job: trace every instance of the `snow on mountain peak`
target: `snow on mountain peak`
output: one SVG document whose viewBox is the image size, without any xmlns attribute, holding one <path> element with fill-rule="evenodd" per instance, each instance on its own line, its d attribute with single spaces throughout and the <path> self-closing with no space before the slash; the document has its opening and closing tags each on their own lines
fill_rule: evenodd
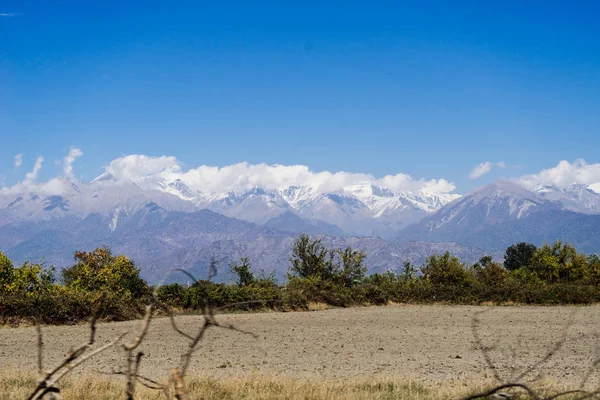
<svg viewBox="0 0 600 400">
<path fill-rule="evenodd" d="M 91 183 L 100 182 L 114 182 L 118 181 L 116 179 L 111 173 L 105 172 L 93 180 L 92 179 Z"/>
<path fill-rule="evenodd" d="M 14 205 L 11 210 L 18 210 L 19 218 L 37 220 L 70 215 L 83 218 L 95 213 L 111 217 L 109 229 L 115 229 L 120 220 L 120 216 L 133 214 L 140 210 L 140 205 L 152 202 L 165 210 L 189 212 L 203 209 L 207 209 L 232 217 L 261 224 L 283 213 L 290 212 L 310 221 L 321 221 L 340 227 L 349 233 L 361 235 L 380 234 L 385 231 L 397 230 L 435 211 L 454 199 L 457 195 L 437 194 L 422 192 L 396 192 L 390 189 L 369 183 L 349 185 L 336 190 L 326 191 L 317 185 L 295 185 L 277 189 L 256 186 L 219 192 L 208 188 L 204 190 L 175 175 L 124 177 L 117 177 L 108 170 L 89 183 L 61 183 L 58 193 L 64 200 L 49 198 L 45 205 L 42 201 L 50 194 L 40 192 L 38 200 L 26 196 L 16 200 L 16 195 L 0 199 L 0 206 Z M 34 189 L 31 194 L 37 193 Z"/>
<path fill-rule="evenodd" d="M 179 179 L 176 179 L 162 188 L 167 192 L 173 194 L 185 200 L 193 199 L 198 197 L 199 193 L 193 190 L 187 185 Z"/>
<path fill-rule="evenodd" d="M 588 188 L 595 193 L 600 194 L 600 183 L 595 183 L 597 184 L 592 184 L 588 185 Z"/>
<path fill-rule="evenodd" d="M 574 184 L 565 188 L 561 188 L 551 185 L 539 185 L 534 191 L 538 196 L 546 200 L 558 202 L 563 205 L 566 209 L 576 212 L 591 214 L 595 214 L 600 213 L 600 193 L 595 190 L 596 185 L 578 184 Z M 596 187 L 600 190 L 600 184 Z"/>
</svg>

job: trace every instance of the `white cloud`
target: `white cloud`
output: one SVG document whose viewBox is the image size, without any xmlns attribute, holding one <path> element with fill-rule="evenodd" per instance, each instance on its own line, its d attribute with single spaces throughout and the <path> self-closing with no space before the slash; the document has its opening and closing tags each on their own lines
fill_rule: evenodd
<svg viewBox="0 0 600 400">
<path fill-rule="evenodd" d="M 471 179 L 477 179 L 488 173 L 492 170 L 493 166 L 494 165 L 490 162 L 483 162 L 474 167 L 474 169 L 470 172 L 469 177 Z"/>
<path fill-rule="evenodd" d="M 23 159 L 23 155 L 22 153 L 20 154 L 16 154 L 18 155 L 14 156 L 14 164 L 16 169 L 20 168 L 21 164 L 22 166 Z"/>
<path fill-rule="evenodd" d="M 171 156 L 152 157 L 144 155 L 129 155 L 124 157 L 115 159 L 105 168 L 106 172 L 112 174 L 117 180 L 135 180 L 155 177 L 159 175 L 173 174 L 177 174 L 181 172 L 181 168 L 176 158 Z"/>
<path fill-rule="evenodd" d="M 600 163 L 594 164 L 588 164 L 582 159 L 578 159 L 571 163 L 565 160 L 561 161 L 555 167 L 543 170 L 536 174 L 526 175 L 516 179 L 527 188 L 534 188 L 540 185 L 552 185 L 561 188 L 565 188 L 573 184 L 577 184 L 596 185 L 600 183 Z"/>
<path fill-rule="evenodd" d="M 44 159 L 44 157 L 39 156 L 36 160 L 35 164 L 32 171 L 26 174 L 25 179 L 22 184 L 29 185 L 35 182 L 38 176 L 40 170 L 41 170 Z"/>
<path fill-rule="evenodd" d="M 223 167 L 219 167 L 203 165 L 184 171 L 176 158 L 167 156 L 157 157 L 151 157 L 143 155 L 130 155 L 112 161 L 106 168 L 106 172 L 111 174 L 117 179 L 122 179 L 138 181 L 151 181 L 157 179 L 180 179 L 191 187 L 201 191 L 222 192 L 233 190 L 242 190 L 255 186 L 260 186 L 268 189 L 283 188 L 291 186 L 309 186 L 321 191 L 334 191 L 350 185 L 359 184 L 372 184 L 398 191 L 415 191 L 424 190 L 436 193 L 448 193 L 455 190 L 455 185 L 443 179 L 415 179 L 406 174 L 387 175 L 382 178 L 377 178 L 370 174 L 326 171 L 318 172 L 311 171 L 306 165 L 285 165 L 251 164 L 244 162 Z"/>
<path fill-rule="evenodd" d="M 506 167 L 506 163 L 503 161 L 499 161 L 501 162 L 497 162 L 496 165 L 499 168 L 505 169 Z"/>
<path fill-rule="evenodd" d="M 74 180 L 73 168 L 72 165 L 75 161 L 75 160 L 83 155 L 83 153 L 80 149 L 76 148 L 71 148 L 67 156 L 63 157 L 63 171 L 64 177 L 70 180 Z"/>
<path fill-rule="evenodd" d="M 105 168 L 105 172 L 110 174 L 119 181 L 133 181 L 143 185 L 180 179 L 195 190 L 216 193 L 222 193 L 233 190 L 240 191 L 256 186 L 272 189 L 279 189 L 294 186 L 310 187 L 317 191 L 326 192 L 338 190 L 351 185 L 362 184 L 371 184 L 396 191 L 425 191 L 433 193 L 453 193 L 456 185 L 444 179 L 416 179 L 407 174 L 400 173 L 379 178 L 367 173 L 332 172 L 326 171 L 314 172 L 306 165 L 252 164 L 244 162 L 222 167 L 204 165 L 194 168 L 184 170 L 181 164 L 175 157 L 169 156 L 154 157 L 143 155 L 129 155 L 112 160 Z M 63 176 L 58 176 L 46 182 L 36 182 L 44 160 L 43 156 L 38 158 L 32 171 L 26 175 L 24 181 L 13 186 L 1 189 L 4 193 L 41 192 L 47 194 L 62 194 L 71 187 L 69 181 L 74 178 L 73 162 L 84 153 L 74 147 L 63 160 Z"/>
<path fill-rule="evenodd" d="M 311 171 L 306 165 L 276 165 L 240 163 L 220 168 L 208 166 L 201 166 L 181 174 L 180 178 L 191 186 L 199 190 L 206 190 L 220 192 L 231 190 L 241 190 L 254 186 L 260 186 L 268 189 L 285 188 L 291 186 L 309 186 L 319 191 L 325 192 L 338 190 L 350 185 L 363 184 L 372 184 L 396 191 L 414 191 L 425 190 L 443 193 L 450 192 L 456 189 L 454 185 L 444 180 L 426 180 L 422 179 L 416 180 L 410 176 L 405 174 L 388 175 L 378 179 L 372 175 L 363 173 L 333 172 L 326 171 L 318 172 Z"/>
<path fill-rule="evenodd" d="M 17 13 L 0 13 L 0 17 L 14 17 L 18 15 Z"/>
</svg>

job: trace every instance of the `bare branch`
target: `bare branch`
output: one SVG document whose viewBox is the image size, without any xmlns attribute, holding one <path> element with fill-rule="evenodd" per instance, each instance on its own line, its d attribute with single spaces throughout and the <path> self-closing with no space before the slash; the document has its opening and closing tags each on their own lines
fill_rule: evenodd
<svg viewBox="0 0 600 400">
<path fill-rule="evenodd" d="M 91 352 L 86 355 L 79 358 L 73 362 L 68 365 L 66 370 L 57 376 L 55 383 L 57 382 L 69 372 L 76 367 L 94 356 L 100 353 L 117 344 L 128 332 L 123 332 L 122 334 L 115 338 L 110 342 L 99 348 Z"/>
<path fill-rule="evenodd" d="M 484 310 L 476 313 L 475 314 L 472 321 L 471 327 L 474 338 L 478 348 L 479 348 L 488 367 L 492 372 L 496 381 L 501 382 L 503 381 L 495 366 L 490 357 L 489 352 L 484 346 L 478 330 L 480 321 L 478 316 L 488 311 Z"/>
<path fill-rule="evenodd" d="M 168 386 L 145 376 L 140 375 L 137 373 L 132 375 L 141 385 L 153 390 L 161 390 L 165 396 L 166 399 L 169 400 L 170 398 L 169 393 Z M 95 373 L 105 375 L 127 375 L 126 372 L 121 371 L 117 370 L 113 370 L 112 372 L 106 372 L 102 371 L 94 370 Z"/>
<path fill-rule="evenodd" d="M 544 357 L 518 376 L 515 380 L 519 381 L 545 363 L 551 359 L 563 346 L 566 342 L 567 337 L 569 329 L 572 325 L 574 316 L 575 314 L 575 310 L 573 310 L 570 315 L 569 319 L 563 328 L 563 332 L 560 339 L 556 342 L 552 348 L 548 351 Z"/>
<path fill-rule="evenodd" d="M 123 343 L 123 347 L 127 350 L 135 350 L 139 346 L 141 342 L 144 338 L 148 331 L 154 308 L 152 305 L 147 306 L 144 318 L 142 322 L 142 328 L 139 334 L 135 337 L 134 341 L 129 344 L 127 343 Z"/>
<path fill-rule="evenodd" d="M 40 322 L 39 324 L 39 320 L 36 325 L 36 327 L 38 338 L 37 344 L 38 354 L 38 374 L 40 378 L 43 376 L 43 337 Z"/>
<path fill-rule="evenodd" d="M 485 392 L 480 393 L 463 398 L 463 400 L 474 400 L 479 399 L 486 398 L 495 394 L 504 389 L 518 388 L 522 389 L 528 393 L 532 400 L 542 400 L 542 398 L 532 389 L 528 386 L 524 384 L 516 383 L 508 383 L 496 387 Z"/>
<path fill-rule="evenodd" d="M 590 366 L 587 372 L 583 378 L 580 384 L 579 388 L 582 389 L 585 387 L 588 381 L 591 377 L 600 364 L 600 345 L 595 346 L 595 359 Z M 597 341 L 599 336 L 599 331 L 597 329 L 593 335 L 594 336 Z"/>
<path fill-rule="evenodd" d="M 187 392 L 185 386 L 183 378 L 176 367 L 172 372 L 172 380 L 174 387 L 174 393 L 177 400 L 188 400 Z"/>
<path fill-rule="evenodd" d="M 107 344 L 84 355 L 89 346 L 89 344 L 84 345 L 69 354 L 65 360 L 57 367 L 46 375 L 45 379 L 40 382 L 32 394 L 27 398 L 30 400 L 35 400 L 40 399 L 47 393 L 51 391 L 56 391 L 55 385 L 66 375 L 75 368 L 89 359 L 115 345 L 128 333 L 126 331 Z"/>
<path fill-rule="evenodd" d="M 160 305 L 167 311 L 173 328 L 177 333 L 189 340 L 188 349 L 181 356 L 181 360 L 179 368 L 174 368 L 169 382 L 169 386 L 173 385 L 175 397 L 179 400 L 187 400 L 188 396 L 185 387 L 184 379 L 190 364 L 192 356 L 198 349 L 198 345 L 202 340 L 207 330 L 212 327 L 216 327 L 236 331 L 241 333 L 254 335 L 250 332 L 246 332 L 231 325 L 222 325 L 217 322 L 214 317 L 215 310 L 210 303 L 210 299 L 207 295 L 204 303 L 202 316 L 204 321 L 195 335 L 188 334 L 182 331 L 177 325 L 172 312 L 165 305 Z M 216 265 L 216 261 L 213 259 L 210 264 L 207 283 L 209 284 L 211 279 L 216 275 L 217 270 Z M 196 285 L 200 282 L 190 273 L 182 269 L 176 269 L 172 271 L 181 272 L 193 280 L 193 284 Z M 236 304 L 238 305 L 263 302 L 264 301 L 257 301 L 253 302 L 242 302 Z M 216 309 L 219 310 L 235 306 L 235 304 Z M 160 304 L 156 298 L 155 296 L 155 303 Z"/>
<path fill-rule="evenodd" d="M 98 314 L 96 310 L 92 315 L 92 319 L 90 325 L 90 335 L 89 342 L 88 342 L 90 346 L 94 344 L 95 340 L 96 328 L 96 323 L 98 318 Z"/>
<path fill-rule="evenodd" d="M 44 376 L 43 373 L 43 339 L 41 326 L 37 323 L 38 343 L 38 369 L 40 372 L 40 380 L 37 386 L 29 397 L 29 399 L 39 399 L 47 393 L 51 392 L 57 392 L 58 390 L 55 386 L 61 379 L 73 369 L 90 358 L 99 353 L 116 344 L 126 334 L 124 333 L 108 344 L 87 354 L 85 354 L 89 347 L 93 345 L 95 340 L 96 325 L 97 319 L 97 310 L 96 308 L 90 323 L 90 338 L 87 343 L 82 345 L 75 349 L 70 351 L 66 358 L 56 367 Z"/>
<path fill-rule="evenodd" d="M 581 383 L 580 384 L 580 388 L 583 388 L 587 383 L 596 368 L 600 365 L 600 357 L 593 362 L 585 376 L 583 378 Z"/>
<path fill-rule="evenodd" d="M 185 337 L 190 340 L 193 340 L 193 336 L 189 335 L 179 328 L 175 320 L 173 312 L 170 310 L 168 306 L 162 303 L 156 298 L 154 300 L 157 305 L 157 307 L 161 309 L 166 313 L 170 320 L 171 325 L 175 332 Z"/>
<path fill-rule="evenodd" d="M 147 334 L 155 307 L 153 304 L 146 307 L 146 311 L 145 316 L 142 322 L 142 327 L 139 333 L 131 343 L 123 343 L 122 347 L 123 347 L 126 353 L 126 359 L 127 365 L 126 374 L 126 391 L 127 399 L 134 399 L 136 378 L 143 353 L 139 352 L 135 358 L 135 361 L 133 355 L 134 351 L 141 343 Z"/>
<path fill-rule="evenodd" d="M 464 398 L 463 400 L 471 400 L 489 397 L 504 389 L 513 389 L 518 388 L 524 390 L 532 400 L 553 400 L 558 399 L 564 396 L 571 396 L 577 394 L 583 394 L 580 400 L 594 397 L 600 394 L 600 390 L 595 392 L 587 392 L 583 390 L 576 390 L 566 391 L 543 398 L 527 384 L 523 383 L 505 383 L 487 391 Z M 569 329 L 572 325 L 575 311 L 573 311 L 567 323 L 564 327 L 561 337 L 554 345 L 544 356 L 544 357 L 527 369 L 516 378 L 515 381 L 521 380 L 547 362 L 566 344 Z M 478 332 L 479 320 L 478 316 L 487 310 L 476 312 L 474 316 L 472 326 L 473 335 L 478 346 L 481 350 L 487 364 L 493 372 L 497 380 L 501 381 L 494 365 L 489 356 L 488 351 L 482 344 L 481 338 Z M 583 382 L 587 381 L 587 375 Z M 600 362 L 598 360 L 593 366 Z"/>
</svg>

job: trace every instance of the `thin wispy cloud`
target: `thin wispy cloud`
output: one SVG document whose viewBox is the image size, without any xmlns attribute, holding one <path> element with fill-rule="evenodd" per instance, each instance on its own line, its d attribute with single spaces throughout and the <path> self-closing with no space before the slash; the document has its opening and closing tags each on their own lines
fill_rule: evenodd
<svg viewBox="0 0 600 400">
<path fill-rule="evenodd" d="M 19 15 L 19 13 L 0 13 L 0 17 L 15 17 Z"/>
<path fill-rule="evenodd" d="M 481 177 L 487 174 L 493 170 L 493 168 L 499 168 L 504 169 L 506 168 L 506 164 L 503 160 L 495 163 L 489 162 L 491 161 L 486 161 L 476 165 L 470 173 L 469 178 L 473 180 Z"/>
<path fill-rule="evenodd" d="M 19 169 L 21 166 L 23 162 L 23 154 L 21 153 L 14 156 L 14 161 L 15 169 Z"/>
<path fill-rule="evenodd" d="M 76 148 L 71 148 L 67 156 L 63 157 L 63 172 L 65 177 L 70 180 L 74 180 L 73 166 L 72 165 L 75 161 L 75 160 L 83 155 L 83 153 L 80 149 Z"/>
<path fill-rule="evenodd" d="M 490 162 L 483 162 L 474 167 L 472 171 L 470 172 L 469 177 L 471 179 L 477 179 L 483 176 L 491 171 L 494 165 Z"/>
<path fill-rule="evenodd" d="M 42 165 L 44 161 L 44 157 L 41 156 L 36 159 L 36 161 L 32 171 L 26 174 L 25 179 L 23 183 L 27 185 L 31 184 L 35 182 L 42 167 Z"/>
</svg>

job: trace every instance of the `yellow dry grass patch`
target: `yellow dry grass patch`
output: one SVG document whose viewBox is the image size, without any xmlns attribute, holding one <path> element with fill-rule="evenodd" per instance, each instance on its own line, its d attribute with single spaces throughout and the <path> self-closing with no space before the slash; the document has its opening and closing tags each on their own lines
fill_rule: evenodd
<svg viewBox="0 0 600 400">
<path fill-rule="evenodd" d="M 465 396 L 495 386 L 490 382 L 478 382 L 469 387 L 448 385 L 425 385 L 410 381 L 356 379 L 334 380 L 320 379 L 312 380 L 287 378 L 275 376 L 256 375 L 216 379 L 188 377 L 187 384 L 190 399 L 217 400 L 234 400 L 238 399 L 253 400 L 436 400 L 459 399 Z M 125 381 L 121 378 L 96 375 L 84 375 L 65 379 L 59 386 L 65 400 L 109 400 L 125 398 Z M 0 399 L 25 399 L 36 385 L 36 377 L 29 374 L 22 375 L 15 371 L 2 371 L 0 375 Z M 161 392 L 138 385 L 136 391 L 136 399 L 149 399 L 164 400 L 165 396 Z M 539 394 L 554 394 L 569 389 L 555 384 L 546 382 L 534 385 L 537 390 L 543 388 Z M 516 396 L 515 399 L 523 399 L 527 397 Z M 566 400 L 574 397 L 564 396 Z"/>
<path fill-rule="evenodd" d="M 373 399 L 378 400 L 390 399 L 439 400 L 459 397 L 466 392 L 452 389 L 432 389 L 413 382 L 355 380 L 334 381 L 330 380 L 299 380 L 270 376 L 252 376 L 217 379 L 197 378 L 187 378 L 187 386 L 191 399 L 232 400 L 236 399 L 257 400 L 273 400 L 277 399 L 296 400 L 362 400 Z M 124 398 L 125 383 L 124 379 L 99 376 L 85 375 L 64 380 L 60 386 L 64 399 L 89 400 L 103 400 Z M 0 373 L 0 399 L 26 399 L 36 384 L 36 378 L 32 375 L 23 376 L 14 371 Z M 165 399 L 164 395 L 160 392 L 138 385 L 136 399 Z"/>
</svg>

